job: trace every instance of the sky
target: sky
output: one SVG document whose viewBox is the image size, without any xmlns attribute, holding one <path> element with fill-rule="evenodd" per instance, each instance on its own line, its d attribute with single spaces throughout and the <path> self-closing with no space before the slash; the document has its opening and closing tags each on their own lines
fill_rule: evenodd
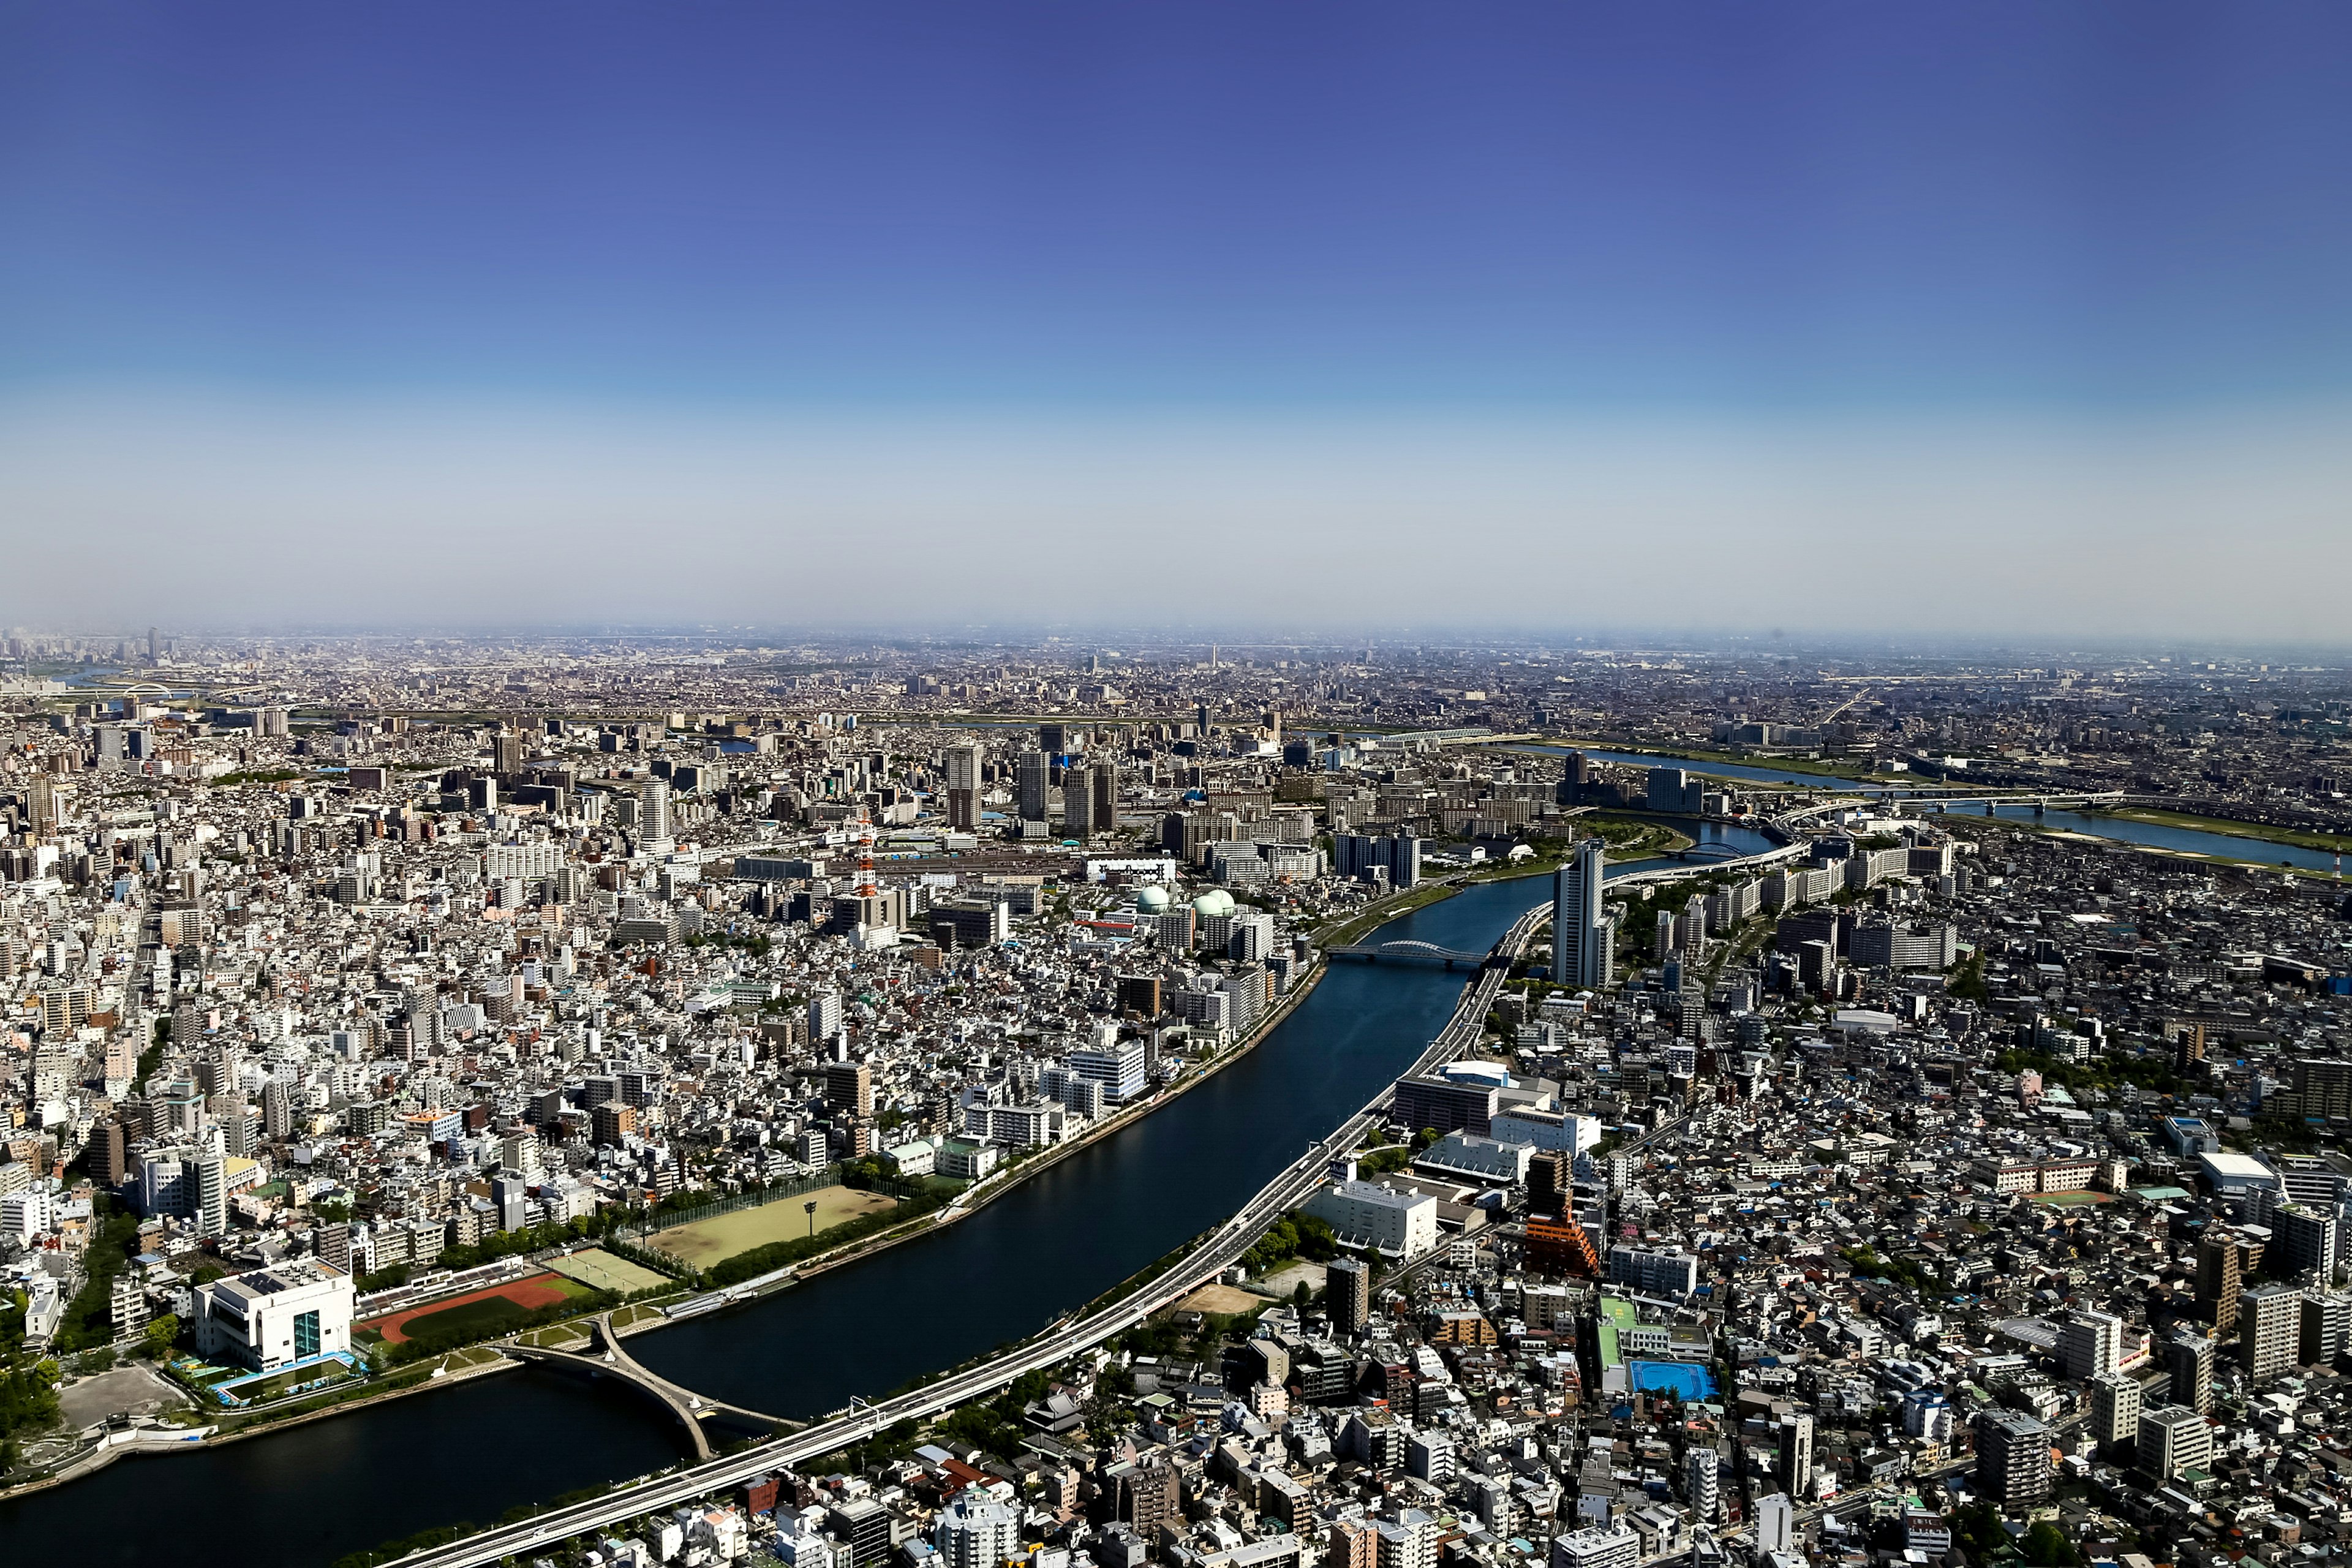
<svg viewBox="0 0 2352 1568">
<path fill-rule="evenodd" d="M 737 623 L 943 629 L 982 624 L 1761 628 L 2207 637 L 2342 643 L 2352 521 L 2352 11 L 2336 4 L 1224 4 L 139 5 L 0 2 L 0 621 L 58 627 Z"/>
</svg>

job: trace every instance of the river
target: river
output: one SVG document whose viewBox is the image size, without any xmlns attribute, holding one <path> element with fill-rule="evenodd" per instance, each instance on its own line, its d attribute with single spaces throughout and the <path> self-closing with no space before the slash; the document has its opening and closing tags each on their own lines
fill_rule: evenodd
<svg viewBox="0 0 2352 1568">
<path fill-rule="evenodd" d="M 962 1222 L 758 1302 L 632 1339 L 631 1352 L 655 1372 L 719 1399 L 782 1415 L 818 1415 L 1029 1335 L 1234 1213 L 1276 1172 L 1367 1102 L 1436 1035 L 1460 994 L 1465 976 L 1433 968 L 1338 963 L 1256 1049 L 1164 1108 L 1006 1193 Z M 628 1391 L 598 1391 L 554 1372 L 524 1369 L 192 1454 L 124 1459 L 92 1477 L 0 1505 L 0 1539 L 12 1561 L 236 1561 L 245 1568 L 297 1568 L 458 1519 L 488 1524 L 508 1509 L 653 1469 L 681 1456 L 682 1442 L 669 1420 Z M 1548 891 L 1544 879 L 1486 881 L 1383 925 L 1378 936 L 1481 951 Z M 1748 829 L 1704 825 L 1743 847 L 1765 843 Z"/>
</svg>

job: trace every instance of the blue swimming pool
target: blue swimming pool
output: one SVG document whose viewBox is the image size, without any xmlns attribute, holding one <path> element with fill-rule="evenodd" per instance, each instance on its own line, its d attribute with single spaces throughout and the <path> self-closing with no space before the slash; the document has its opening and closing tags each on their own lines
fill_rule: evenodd
<svg viewBox="0 0 2352 1568">
<path fill-rule="evenodd" d="M 1715 1378 L 1707 1368 L 1692 1364 L 1636 1360 L 1627 1363 L 1633 1388 L 1646 1392 L 1671 1392 L 1684 1401 L 1692 1402 L 1713 1398 L 1718 1391 Z"/>
</svg>

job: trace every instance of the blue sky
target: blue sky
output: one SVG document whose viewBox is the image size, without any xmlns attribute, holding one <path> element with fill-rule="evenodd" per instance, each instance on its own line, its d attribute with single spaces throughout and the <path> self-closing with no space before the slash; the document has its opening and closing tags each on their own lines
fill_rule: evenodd
<svg viewBox="0 0 2352 1568">
<path fill-rule="evenodd" d="M 1949 471 L 2019 464 L 2005 500 L 2077 546 L 2113 542 L 2146 477 L 2121 451 L 2211 452 L 2217 477 L 2263 439 L 2267 486 L 2210 521 L 2249 536 L 2246 560 L 2349 565 L 2336 466 L 2352 356 L 2352 12 L 2337 5 L 144 5 L 0 4 L 0 503 L 37 536 L 239 515 L 261 549 L 311 531 L 394 527 L 382 479 L 407 463 L 442 477 L 403 496 L 421 529 L 454 514 L 520 557 L 563 540 L 567 591 L 659 617 L 698 599 L 595 567 L 627 527 L 614 494 L 725 560 L 751 530 L 821 561 L 851 521 L 940 571 L 938 614 L 1101 591 L 1150 557 L 1116 545 L 1123 513 L 1253 537 L 1290 528 L 1331 591 L 1326 619 L 1363 614 L 1352 507 L 1380 510 L 1392 548 L 1425 529 L 1611 570 L 1627 530 L 1668 520 L 1733 552 L 1782 537 L 1811 493 L 1841 522 L 1948 527 Z M 2096 592 L 1995 607 L 2020 620 L 2082 614 L 2120 631 L 2202 604 L 2216 633 L 2277 626 L 2266 576 L 2216 583 L 2209 565 L 2113 605 Z M 1080 512 L 1104 518 L 1100 574 L 990 574 L 981 555 Z M 775 454 L 831 449 L 901 472 L 795 479 Z M 70 607 L 143 616 L 171 607 L 163 581 Z M 223 612 L 261 617 L 315 581 L 236 589 Z M 1699 606 L 1728 626 L 1779 622 L 1780 610 L 1727 595 Z M 1540 612 L 1466 585 L 1432 613 Z M 566 469 L 620 461 L 642 482 L 567 481 Z M 1475 510 L 1440 484 L 1489 464 Z M 1664 454 L 1648 505 L 1629 448 Z M 786 579 L 731 574 L 747 596 Z M 1241 612 L 1303 613 L 1275 596 Z"/>
</svg>

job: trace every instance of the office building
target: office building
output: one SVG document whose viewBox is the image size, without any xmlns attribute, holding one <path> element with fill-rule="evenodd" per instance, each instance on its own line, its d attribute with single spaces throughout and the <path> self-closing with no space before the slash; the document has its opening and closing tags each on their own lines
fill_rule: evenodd
<svg viewBox="0 0 2352 1568">
<path fill-rule="evenodd" d="M 1103 1031 L 1093 1047 L 1070 1050 L 1066 1058 L 1066 1068 L 1076 1078 L 1100 1085 L 1104 1100 L 1119 1104 L 1142 1093 L 1148 1085 L 1146 1042 L 1138 1037 L 1119 1037 L 1114 1027 Z"/>
<path fill-rule="evenodd" d="M 1812 1449 L 1813 1436 L 1813 1417 L 1807 1413 L 1790 1413 L 1780 1417 L 1775 1458 L 1775 1479 L 1780 1490 L 1799 1500 L 1810 1495 L 1813 1471 Z"/>
<path fill-rule="evenodd" d="M 2301 1330 L 2298 1359 L 2302 1364 L 2322 1367 L 2331 1366 L 2352 1348 L 2352 1294 L 2326 1291 L 2308 1292 L 2301 1307 Z"/>
<path fill-rule="evenodd" d="M 1776 1492 L 1760 1500 L 1758 1505 L 1758 1552 L 1768 1557 L 1791 1553 L 1795 1544 L 1795 1509 L 1790 1498 L 1784 1493 Z"/>
<path fill-rule="evenodd" d="M 2059 1326 L 2055 1349 L 2063 1374 L 2069 1379 L 2086 1382 L 2116 1370 L 2122 1359 L 2124 1325 L 2120 1317 L 2099 1311 L 2076 1310 L 2068 1312 Z"/>
<path fill-rule="evenodd" d="M 2206 1415 L 2188 1406 L 2168 1405 L 2143 1413 L 2137 1426 L 2135 1468 L 2155 1482 L 2170 1481 L 2187 1468 L 2204 1468 L 2211 1463 L 2213 1447 L 2211 1429 Z"/>
<path fill-rule="evenodd" d="M 1091 816 L 1092 831 L 1098 835 L 1117 833 L 1118 826 L 1118 807 L 1119 785 L 1118 770 L 1115 764 L 1107 761 L 1095 764 L 1091 771 L 1090 790 L 1092 800 Z"/>
<path fill-rule="evenodd" d="M 295 1259 L 199 1286 L 194 1293 L 196 1346 L 200 1355 L 266 1372 L 351 1349 L 350 1331 L 354 1292 L 350 1276 L 316 1258 Z"/>
<path fill-rule="evenodd" d="M 961 744 L 947 748 L 944 758 L 945 815 L 950 831 L 972 831 L 980 822 L 982 750 L 977 744 Z"/>
<path fill-rule="evenodd" d="M 872 1068 L 865 1062 L 832 1062 L 824 1068 L 824 1100 L 835 1111 L 862 1120 L 870 1118 L 875 1113 Z"/>
<path fill-rule="evenodd" d="M 1302 1208 L 1331 1226 L 1342 1242 L 1374 1248 L 1392 1258 L 1415 1258 L 1435 1245 L 1437 1237 L 1437 1200 L 1433 1196 L 1413 1191 L 1398 1191 L 1369 1182 L 1347 1181 L 1322 1188 Z"/>
<path fill-rule="evenodd" d="M 2137 1379 L 2111 1371 L 2091 1379 L 2091 1429 L 2102 1447 L 2131 1440 L 2137 1436 L 2143 1403 L 2143 1386 Z"/>
<path fill-rule="evenodd" d="M 2273 1233 L 2271 1247 L 2276 1253 L 2278 1266 L 2287 1276 L 2300 1279 L 2308 1274 L 2321 1289 L 2334 1284 L 2337 1248 L 2337 1224 L 2333 1215 L 2296 1202 L 2276 1208 L 2268 1221 Z"/>
<path fill-rule="evenodd" d="M 1678 1249 L 1651 1249 L 1621 1244 L 1611 1247 L 1607 1259 L 1608 1278 L 1612 1282 L 1626 1285 L 1638 1294 L 1684 1299 L 1695 1293 L 1698 1283 L 1698 1258 Z"/>
<path fill-rule="evenodd" d="M 1049 759 L 1043 751 L 1022 752 L 1016 766 L 1016 807 L 1020 821 L 1043 824 L 1048 820 Z"/>
<path fill-rule="evenodd" d="M 1614 926 L 1603 898 L 1605 873 L 1605 842 L 1592 838 L 1578 845 L 1570 858 L 1554 873 L 1552 983 L 1591 991 L 1604 988 L 1613 983 L 1612 955 Z"/>
<path fill-rule="evenodd" d="M 2169 1378 L 2171 1401 L 2204 1412 L 2210 1409 L 2216 1346 L 2213 1338 L 2186 1331 L 2178 1331 L 2163 1345 L 2163 1363 Z"/>
<path fill-rule="evenodd" d="M 1625 1522 L 1606 1526 L 1593 1526 L 1553 1538 L 1549 1558 L 1549 1568 L 1636 1568 L 1642 1560 L 1641 1535 Z"/>
</svg>

